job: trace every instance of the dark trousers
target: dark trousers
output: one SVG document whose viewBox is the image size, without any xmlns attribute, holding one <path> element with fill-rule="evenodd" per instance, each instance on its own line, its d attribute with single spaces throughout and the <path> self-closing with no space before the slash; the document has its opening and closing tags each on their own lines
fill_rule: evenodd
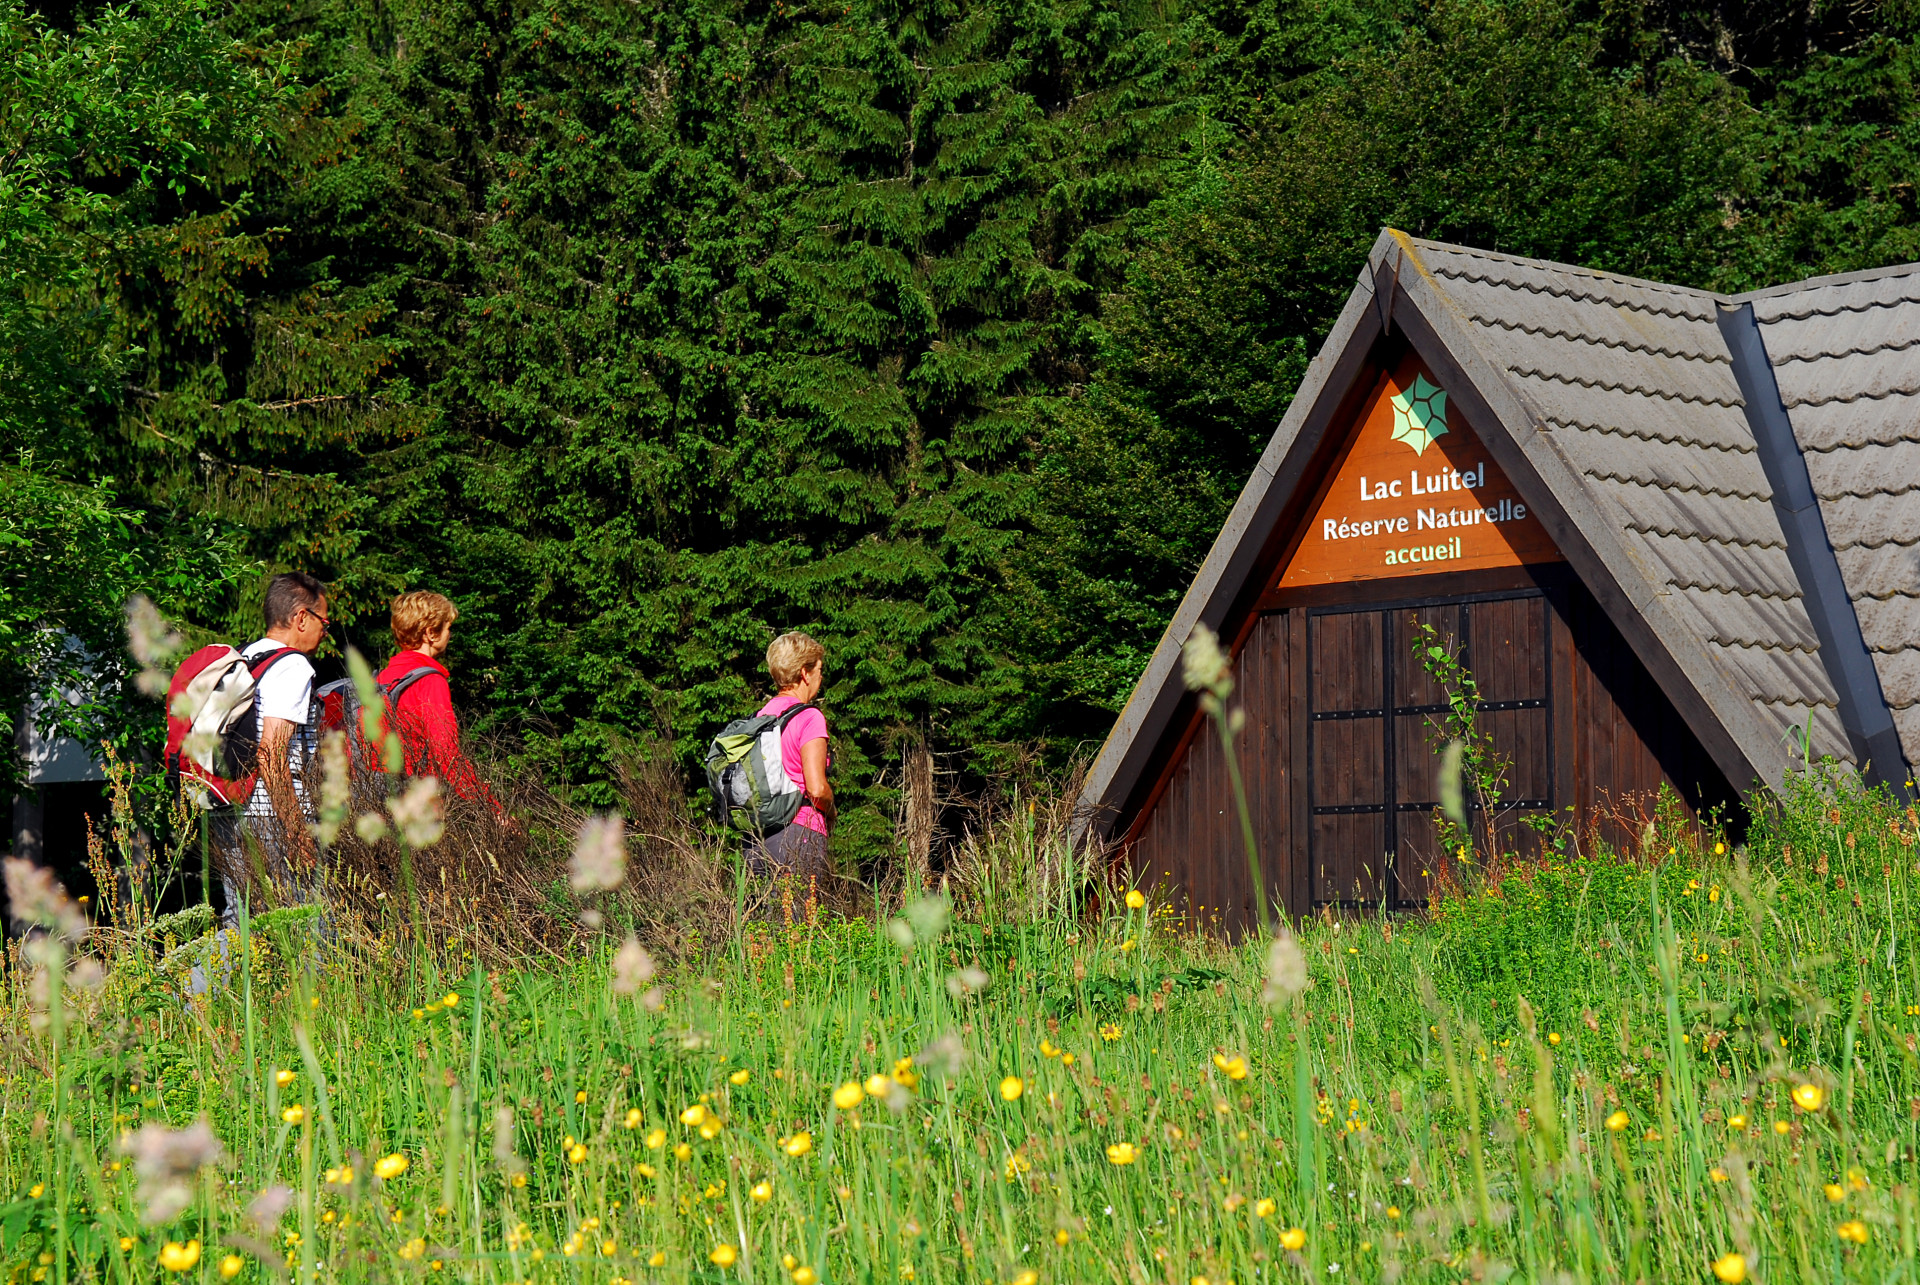
<svg viewBox="0 0 1920 1285">
<path fill-rule="evenodd" d="M 760 880 L 771 880 L 784 875 L 804 883 L 810 877 L 823 879 L 828 871 L 828 841 L 825 835 L 802 825 L 791 824 L 769 835 L 747 841 L 745 852 L 749 874 Z"/>
</svg>

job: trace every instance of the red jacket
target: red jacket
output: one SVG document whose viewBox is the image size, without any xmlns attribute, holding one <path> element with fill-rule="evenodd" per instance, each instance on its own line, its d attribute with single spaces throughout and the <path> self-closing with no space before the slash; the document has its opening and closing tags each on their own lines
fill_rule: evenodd
<svg viewBox="0 0 1920 1285">
<path fill-rule="evenodd" d="M 436 660 L 418 651 L 408 650 L 397 653 L 377 677 L 381 685 L 391 684 L 417 668 L 426 667 L 434 671 L 411 683 L 395 702 L 393 712 L 405 752 L 405 770 L 408 775 L 435 774 L 460 797 L 484 800 L 498 812 L 502 810 L 460 747 L 457 717 L 453 709 L 448 671 Z"/>
</svg>

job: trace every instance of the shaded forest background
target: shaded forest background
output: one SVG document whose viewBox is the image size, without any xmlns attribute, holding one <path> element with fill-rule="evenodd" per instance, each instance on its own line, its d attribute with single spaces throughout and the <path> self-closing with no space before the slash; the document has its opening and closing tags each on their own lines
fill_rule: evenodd
<svg viewBox="0 0 1920 1285">
<path fill-rule="evenodd" d="M 1920 258 L 1915 192 L 1920 14 L 1915 4 L 1234 0 L 146 0 L 124 9 L 0 4 L 0 722 L 83 662 L 46 623 L 90 645 L 98 700 L 58 711 L 67 729 L 152 755 L 160 710 L 132 693 L 116 645 L 125 595 L 143 589 L 199 638 L 252 638 L 263 577 L 299 567 L 335 586 L 334 638 L 384 655 L 387 598 L 432 587 L 461 605 L 451 662 L 469 721 L 593 804 L 611 803 L 622 764 L 665 754 L 689 769 L 714 727 L 757 703 L 764 645 L 776 631 L 803 627 L 825 641 L 848 852 L 870 851 L 892 834 L 903 758 L 931 751 L 958 786 L 1018 764 L 1056 765 L 1102 738 L 1382 227 L 1686 284 L 1733 289 Z"/>
</svg>

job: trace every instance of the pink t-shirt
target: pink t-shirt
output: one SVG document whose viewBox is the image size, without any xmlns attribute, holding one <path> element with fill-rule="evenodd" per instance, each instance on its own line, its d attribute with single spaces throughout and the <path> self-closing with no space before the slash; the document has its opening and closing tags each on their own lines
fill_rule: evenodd
<svg viewBox="0 0 1920 1285">
<path fill-rule="evenodd" d="M 804 789 L 805 781 L 801 753 L 802 747 L 811 741 L 829 737 L 823 713 L 817 707 L 803 711 L 788 722 L 782 732 L 782 763 L 789 780 Z M 825 820 L 821 813 L 809 803 L 803 804 L 794 822 L 824 835 L 828 832 Z M 780 714 L 800 703 L 795 697 L 781 695 L 773 697 L 758 713 L 762 716 Z"/>
</svg>

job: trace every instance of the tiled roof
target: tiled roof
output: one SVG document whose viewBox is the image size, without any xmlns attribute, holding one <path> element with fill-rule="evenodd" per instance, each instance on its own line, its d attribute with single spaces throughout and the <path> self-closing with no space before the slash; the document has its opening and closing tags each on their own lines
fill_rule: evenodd
<svg viewBox="0 0 1920 1285">
<path fill-rule="evenodd" d="M 1632 564 L 1673 607 L 1672 615 L 1694 638 L 1726 683 L 1772 727 L 1804 726 L 1811 712 L 1816 752 L 1850 760 L 1854 756 L 1837 714 L 1837 690 L 1818 657 L 1818 639 L 1804 603 L 1718 318 L 1719 298 L 1708 293 L 1412 239 L 1407 240 L 1420 264 L 1473 327 L 1472 340 L 1486 359 L 1504 371 L 1586 491 L 1601 523 L 1616 528 L 1626 539 Z"/>
<path fill-rule="evenodd" d="M 1848 592 L 1909 763 L 1920 762 L 1920 264 L 1817 281 L 1757 293 L 1750 300 Z"/>
</svg>

